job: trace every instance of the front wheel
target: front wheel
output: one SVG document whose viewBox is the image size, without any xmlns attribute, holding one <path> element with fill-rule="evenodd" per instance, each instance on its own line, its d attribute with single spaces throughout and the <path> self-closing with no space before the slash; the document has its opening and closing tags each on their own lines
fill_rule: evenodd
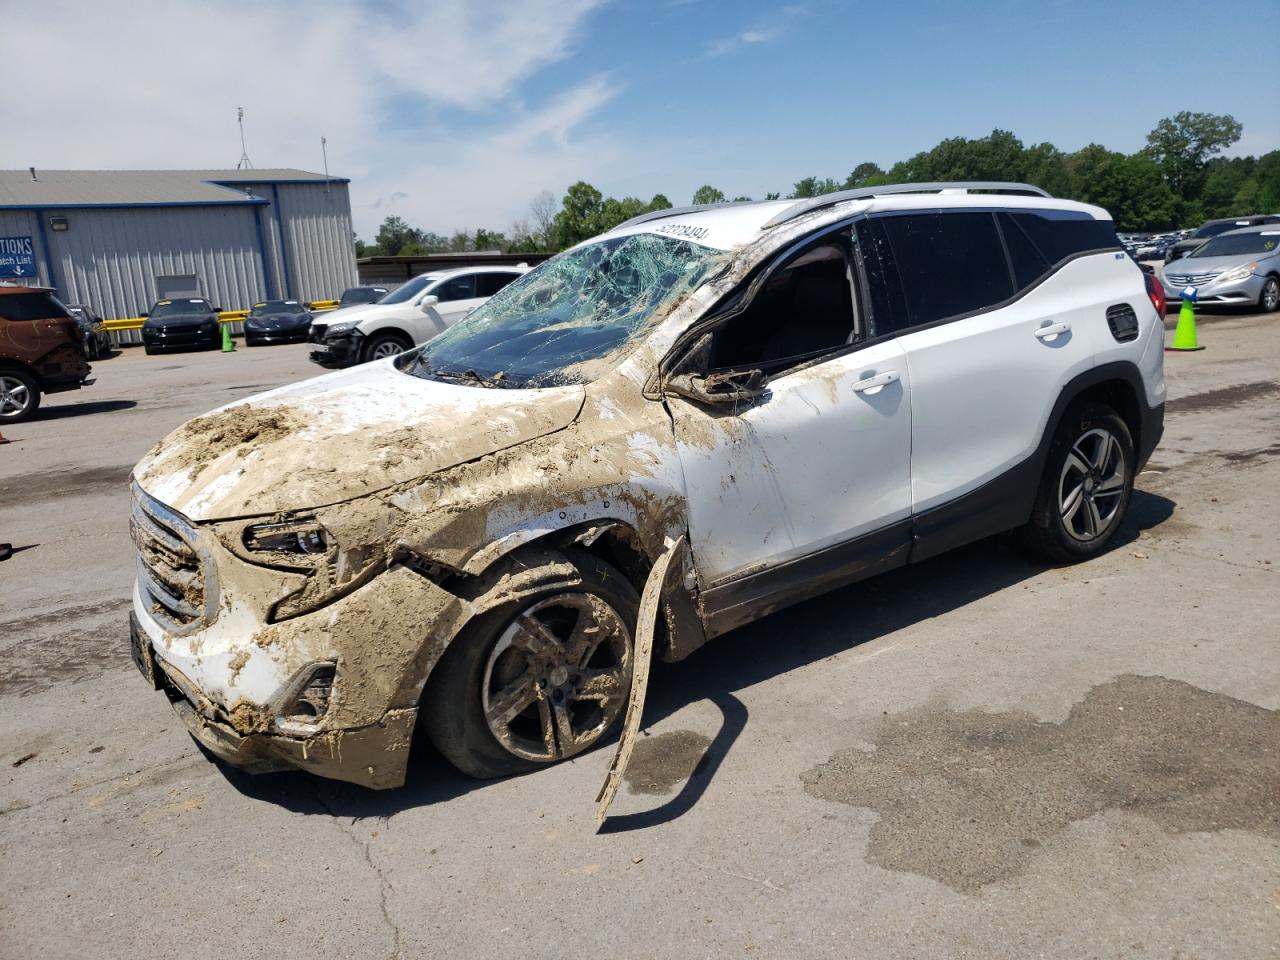
<svg viewBox="0 0 1280 960">
<path fill-rule="evenodd" d="M 362 349 L 363 361 L 368 362 L 398 355 L 411 348 L 412 344 L 405 338 L 397 334 L 385 333 L 383 334 L 374 334 L 367 339 Z"/>
<path fill-rule="evenodd" d="M 439 751 L 462 772 L 478 778 L 493 778 L 523 772 L 579 754 L 603 740 L 620 719 L 627 702 L 632 674 L 634 628 L 640 600 L 621 571 L 585 552 L 573 550 L 548 555 L 535 584 L 516 600 L 498 604 L 478 617 L 450 645 L 427 685 L 421 710 L 425 731 Z"/>
<path fill-rule="evenodd" d="M 1054 562 L 1069 563 L 1090 559 L 1104 551 L 1125 516 L 1131 496 L 1136 459 L 1131 434 L 1123 419 L 1107 406 L 1094 404 L 1067 410 L 1052 444 L 1032 516 L 1020 533 L 1020 539 L 1029 549 Z"/>
<path fill-rule="evenodd" d="M 0 424 L 18 423 L 27 420 L 34 414 L 40 405 L 41 395 L 38 383 L 27 373 L 17 370 L 1 370 L 0 375 Z"/>
<path fill-rule="evenodd" d="M 1264 312 L 1274 312 L 1280 308 L 1280 279 L 1274 276 L 1269 276 L 1265 282 L 1259 297 L 1259 308 Z"/>
</svg>

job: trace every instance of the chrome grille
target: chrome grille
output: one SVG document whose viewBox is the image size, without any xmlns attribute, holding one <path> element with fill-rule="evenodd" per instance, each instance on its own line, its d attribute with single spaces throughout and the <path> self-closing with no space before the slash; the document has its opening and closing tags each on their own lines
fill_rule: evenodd
<svg viewBox="0 0 1280 960">
<path fill-rule="evenodd" d="M 191 632 L 208 624 L 216 597 L 212 563 L 198 546 L 195 528 L 184 518 L 147 495 L 135 483 L 130 524 L 131 535 L 137 549 L 137 574 L 140 593 L 151 615 L 167 629 L 178 634 Z"/>
<path fill-rule="evenodd" d="M 1202 285 L 1208 283 L 1219 275 L 1218 273 L 1211 273 L 1207 274 L 1189 275 L 1171 274 L 1167 274 L 1165 278 L 1170 284 L 1179 286 L 1192 285 Z"/>
</svg>

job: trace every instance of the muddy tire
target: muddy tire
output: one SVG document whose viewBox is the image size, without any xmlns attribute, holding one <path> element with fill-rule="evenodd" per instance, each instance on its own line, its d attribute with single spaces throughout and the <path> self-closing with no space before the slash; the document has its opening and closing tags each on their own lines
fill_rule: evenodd
<svg viewBox="0 0 1280 960">
<path fill-rule="evenodd" d="M 379 333 L 367 338 L 361 349 L 361 356 L 362 362 L 368 362 L 396 355 L 410 349 L 413 345 L 407 338 L 395 333 Z"/>
<path fill-rule="evenodd" d="M 534 581 L 515 601 L 499 602 L 472 621 L 450 645 L 427 683 L 420 712 L 421 727 L 442 755 L 466 775 L 486 779 L 522 773 L 577 755 L 607 739 L 622 719 L 630 687 L 634 630 L 640 598 L 620 570 L 579 549 L 542 553 Z"/>
<path fill-rule="evenodd" d="M 1055 563 L 1074 563 L 1089 559 L 1103 552 L 1125 518 L 1132 491 L 1136 458 L 1131 434 L 1123 419 L 1109 407 L 1097 403 L 1070 408 L 1063 417 L 1051 447 L 1030 521 L 1017 532 L 1020 543 L 1032 552 Z"/>
<path fill-rule="evenodd" d="M 25 421 L 31 418 L 39 408 L 42 396 L 39 386 L 35 379 L 23 370 L 4 368 L 0 370 L 0 426 Z"/>
</svg>

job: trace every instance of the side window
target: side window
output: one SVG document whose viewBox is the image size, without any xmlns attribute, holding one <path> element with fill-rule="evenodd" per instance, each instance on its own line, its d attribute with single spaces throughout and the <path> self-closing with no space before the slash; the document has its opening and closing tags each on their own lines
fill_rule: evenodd
<svg viewBox="0 0 1280 960">
<path fill-rule="evenodd" d="M 713 340 L 710 362 L 711 369 L 759 368 L 774 372 L 854 342 L 856 328 L 852 252 L 847 236 L 827 236 L 794 255 L 769 274 L 748 307 L 717 332 Z"/>
<path fill-rule="evenodd" d="M 868 302 L 868 337 L 876 337 L 889 335 L 909 326 L 902 289 L 882 221 L 878 218 L 859 221 L 855 230 L 856 252 L 865 280 Z"/>
<path fill-rule="evenodd" d="M 880 218 L 898 274 L 906 307 L 907 323 L 914 327 L 981 310 L 1011 298 L 1014 292 L 1004 251 L 992 213 L 958 212 L 900 215 Z"/>
<path fill-rule="evenodd" d="M 490 297 L 515 280 L 520 274 L 499 272 L 479 274 L 477 280 L 477 297 Z"/>
<path fill-rule="evenodd" d="M 1098 221 L 1084 214 L 1054 211 L 1018 212 L 1007 215 L 1018 224 L 1050 265 L 1056 265 L 1071 256 L 1088 251 L 1117 249 L 1121 247 L 1111 221 Z"/>
<path fill-rule="evenodd" d="M 1001 213 L 997 216 L 1014 273 L 1015 285 L 1018 290 L 1023 290 L 1049 272 L 1050 265 L 1015 220 L 1008 213 Z"/>
<path fill-rule="evenodd" d="M 475 291 L 475 274 L 463 274 L 449 279 L 436 288 L 433 292 L 441 302 L 446 302 L 472 298 L 476 296 Z"/>
</svg>

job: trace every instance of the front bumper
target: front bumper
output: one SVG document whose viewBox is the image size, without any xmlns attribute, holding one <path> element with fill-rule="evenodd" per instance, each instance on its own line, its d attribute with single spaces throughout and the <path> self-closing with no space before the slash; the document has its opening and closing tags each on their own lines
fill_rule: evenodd
<svg viewBox="0 0 1280 960">
<path fill-rule="evenodd" d="M 193 737 L 214 756 L 252 773 L 294 768 L 376 789 L 397 787 L 404 782 L 420 697 L 427 677 L 444 649 L 470 615 L 470 605 L 405 566 L 393 566 L 344 597 L 313 612 L 272 624 L 265 624 L 233 564 L 220 557 L 218 574 L 210 583 L 208 620 L 182 632 L 169 631 L 151 612 L 142 585 L 135 586 L 130 628 L 135 663 L 156 688 L 163 690 Z M 327 709 L 311 723 L 298 723 L 296 706 L 303 681 L 322 663 L 336 667 Z"/>
<path fill-rule="evenodd" d="M 1197 286 L 1196 305 L 1235 305 L 1244 306 L 1255 304 L 1259 301 L 1266 278 L 1252 273 L 1242 280 L 1225 283 L 1219 283 L 1212 280 Z M 1185 285 L 1180 283 L 1172 283 L 1163 275 L 1161 281 L 1167 299 L 1171 305 L 1177 305 Z"/>
<path fill-rule="evenodd" d="M 170 329 L 165 331 L 143 328 L 142 335 L 144 345 L 154 350 L 175 349 L 210 346 L 219 346 L 221 342 L 220 328 L 216 326 L 211 330 L 196 327 L 188 328 Z"/>
<path fill-rule="evenodd" d="M 266 344 L 307 342 L 309 336 L 309 331 L 307 326 L 289 329 L 257 329 L 246 326 L 244 330 L 244 335 L 246 342 Z"/>
<path fill-rule="evenodd" d="M 356 365 L 359 361 L 361 344 L 363 337 L 357 330 L 350 334 L 334 337 L 324 337 L 318 338 L 313 335 L 311 341 L 318 346 L 310 354 L 310 359 L 317 364 L 329 368 L 340 368 Z"/>
</svg>

